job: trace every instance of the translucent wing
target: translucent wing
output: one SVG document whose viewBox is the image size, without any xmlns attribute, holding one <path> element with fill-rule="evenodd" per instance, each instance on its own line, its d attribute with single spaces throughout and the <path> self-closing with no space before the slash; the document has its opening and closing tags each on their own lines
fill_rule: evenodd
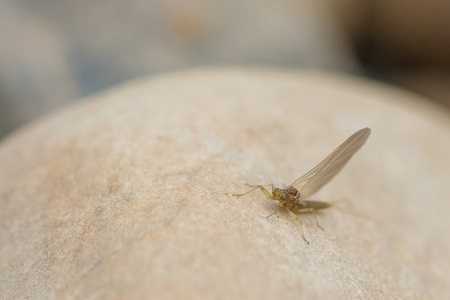
<svg viewBox="0 0 450 300">
<path fill-rule="evenodd" d="M 301 198 L 304 199 L 316 192 L 331 180 L 336 175 L 337 175 L 349 160 L 362 146 L 366 141 L 370 134 L 371 130 L 369 128 L 365 128 L 358 131 L 351 136 L 320 163 L 315 167 L 304 175 L 292 183 L 290 186 L 297 188 L 299 191 Z"/>
</svg>

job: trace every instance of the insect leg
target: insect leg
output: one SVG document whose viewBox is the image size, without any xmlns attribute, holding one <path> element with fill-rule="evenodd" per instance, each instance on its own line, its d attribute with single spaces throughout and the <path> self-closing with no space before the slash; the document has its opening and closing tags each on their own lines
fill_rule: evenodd
<svg viewBox="0 0 450 300">
<path fill-rule="evenodd" d="M 255 186 L 250 190 L 242 194 L 233 194 L 233 196 L 239 197 L 247 194 L 254 191 L 255 190 L 259 188 L 268 198 L 273 199 L 273 197 L 271 193 L 261 185 L 257 185 L 259 186 Z"/>
<path fill-rule="evenodd" d="M 301 233 L 301 235 L 304 240 L 305 241 L 309 244 L 310 244 L 309 241 L 306 240 L 304 233 L 303 224 L 300 218 L 293 213 L 290 209 L 286 208 L 291 217 L 293 218 L 300 223 Z"/>
<path fill-rule="evenodd" d="M 266 218 L 268 218 L 277 213 L 278 212 L 280 212 L 280 207 L 284 207 L 282 206 L 287 202 L 285 201 L 277 200 L 275 199 L 271 199 L 275 201 L 281 201 L 277 203 L 277 208 L 278 210 L 273 212 L 273 213 L 267 216 Z"/>
<path fill-rule="evenodd" d="M 314 215 L 315 220 L 317 225 L 320 229 L 324 230 L 324 229 L 319 223 L 317 218 L 316 211 L 313 207 L 308 207 L 310 208 L 304 208 L 296 209 L 295 212 L 300 213 L 308 213 L 312 212 Z"/>
<path fill-rule="evenodd" d="M 277 206 L 277 210 L 276 210 L 272 213 L 266 217 L 267 219 L 271 217 L 273 215 L 280 211 L 280 206 Z"/>
</svg>

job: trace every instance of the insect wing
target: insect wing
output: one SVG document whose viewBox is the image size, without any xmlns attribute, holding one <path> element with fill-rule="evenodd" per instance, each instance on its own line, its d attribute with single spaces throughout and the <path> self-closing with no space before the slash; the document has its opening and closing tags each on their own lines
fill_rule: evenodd
<svg viewBox="0 0 450 300">
<path fill-rule="evenodd" d="M 298 189 L 302 198 L 304 199 L 315 193 L 332 179 L 336 175 L 337 175 L 349 160 L 362 146 L 366 141 L 370 134 L 371 130 L 368 128 L 364 128 L 355 133 L 351 136 L 320 163 L 315 167 L 304 175 L 289 185 Z"/>
</svg>

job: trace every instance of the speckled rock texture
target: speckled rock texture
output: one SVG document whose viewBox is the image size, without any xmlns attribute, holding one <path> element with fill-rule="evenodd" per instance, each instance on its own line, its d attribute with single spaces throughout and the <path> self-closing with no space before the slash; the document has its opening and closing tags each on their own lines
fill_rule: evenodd
<svg viewBox="0 0 450 300">
<path fill-rule="evenodd" d="M 321 72 L 289 72 L 280 70 L 215 68 L 166 74 L 129 83 L 86 99 L 25 127 L 4 139 L 0 145 L 0 299 L 298 299 L 391 298 L 442 299 L 450 297 L 450 217 L 450 201 L 450 119 L 447 111 L 436 108 L 417 96 L 377 83 Z M 244 184 L 273 183 L 278 186 L 289 184 L 318 163 L 355 131 L 368 126 L 373 131 L 368 141 L 337 177 L 310 199 L 333 202 L 334 206 L 317 214 L 324 231 L 318 228 L 312 215 L 301 215 L 309 245 L 301 239 L 299 226 L 284 210 L 268 218 L 277 205 L 258 191 L 237 199 L 231 194 L 249 189 Z"/>
</svg>

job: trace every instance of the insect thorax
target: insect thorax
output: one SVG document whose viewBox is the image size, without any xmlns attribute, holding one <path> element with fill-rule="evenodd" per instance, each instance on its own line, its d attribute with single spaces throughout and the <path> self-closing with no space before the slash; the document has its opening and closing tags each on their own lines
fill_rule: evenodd
<svg viewBox="0 0 450 300">
<path fill-rule="evenodd" d="M 273 192 L 273 198 L 281 202 L 283 206 L 288 207 L 294 207 L 303 206 L 300 202 L 299 196 L 300 196 L 298 191 L 296 188 L 292 187 L 287 187 L 286 189 L 274 188 L 272 194 Z"/>
<path fill-rule="evenodd" d="M 298 190 L 296 188 L 292 187 L 286 187 L 288 188 L 284 189 L 288 194 L 297 198 L 298 194 Z"/>
</svg>

